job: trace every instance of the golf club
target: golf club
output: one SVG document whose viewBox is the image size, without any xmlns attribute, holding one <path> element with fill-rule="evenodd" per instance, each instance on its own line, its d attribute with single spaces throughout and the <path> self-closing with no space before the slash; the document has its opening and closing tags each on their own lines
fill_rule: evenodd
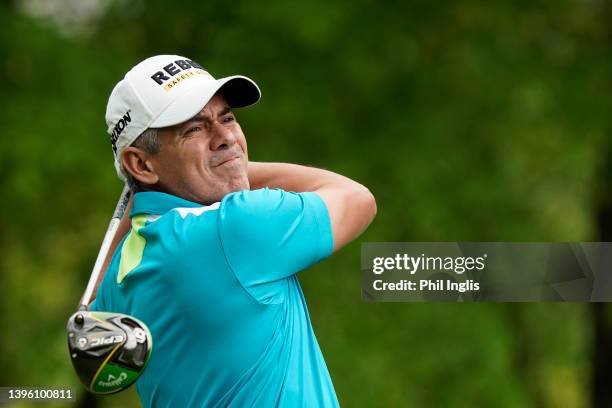
<svg viewBox="0 0 612 408">
<path fill-rule="evenodd" d="M 105 235 L 79 308 L 69 319 L 67 325 L 68 346 L 72 362 L 79 378 L 90 393 L 97 394 L 110 394 L 119 392 L 133 384 L 142 373 L 151 354 L 152 348 L 152 338 L 149 330 L 145 324 L 132 316 L 117 313 L 90 311 L 89 306 L 93 293 L 121 219 L 126 210 L 130 196 L 130 190 L 126 185 L 122 192 Z"/>
</svg>

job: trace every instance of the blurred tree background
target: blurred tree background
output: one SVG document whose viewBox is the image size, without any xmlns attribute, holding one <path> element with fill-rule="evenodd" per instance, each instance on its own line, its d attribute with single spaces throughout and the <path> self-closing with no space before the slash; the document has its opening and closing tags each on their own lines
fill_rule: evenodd
<svg viewBox="0 0 612 408">
<path fill-rule="evenodd" d="M 256 106 L 238 112 L 253 160 L 297 162 L 335 170 L 367 185 L 378 199 L 378 217 L 363 237 L 325 262 L 300 275 L 309 304 L 311 318 L 343 407 L 612 407 L 606 373 L 611 371 L 610 307 L 577 303 L 511 304 L 367 304 L 360 300 L 360 242 L 370 241 L 583 241 L 612 240 L 612 153 L 611 120 L 612 50 L 611 5 L 604 0 L 408 1 L 267 1 L 21 0 L 0 3 L 0 125 L 1 208 L 0 215 L 0 386 L 69 386 L 77 390 L 80 406 L 137 406 L 135 390 L 99 400 L 85 395 L 72 369 L 66 347 L 65 323 L 81 296 L 121 187 L 114 173 L 110 146 L 104 123 L 105 103 L 114 84 L 140 59 L 159 53 L 176 53 L 196 59 L 217 77 L 240 73 L 252 77 L 262 87 L 263 98 Z"/>
</svg>

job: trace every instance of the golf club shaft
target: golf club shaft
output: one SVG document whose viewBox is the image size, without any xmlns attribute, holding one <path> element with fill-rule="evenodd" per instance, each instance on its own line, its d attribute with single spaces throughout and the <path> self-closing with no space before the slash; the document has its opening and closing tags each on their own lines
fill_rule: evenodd
<svg viewBox="0 0 612 408">
<path fill-rule="evenodd" d="M 86 310 L 91 300 L 96 284 L 101 273 L 104 262 L 108 254 L 111 244 L 119 226 L 121 218 L 122 218 L 128 205 L 131 191 L 126 184 L 123 189 L 103 240 L 86 289 L 81 302 L 80 309 L 84 309 Z"/>
</svg>

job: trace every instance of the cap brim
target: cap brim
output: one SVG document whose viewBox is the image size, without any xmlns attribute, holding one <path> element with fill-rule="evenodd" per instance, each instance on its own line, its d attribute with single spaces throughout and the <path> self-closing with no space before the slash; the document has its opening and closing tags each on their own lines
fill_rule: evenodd
<svg viewBox="0 0 612 408">
<path fill-rule="evenodd" d="M 204 107 L 216 93 L 220 93 L 226 100 L 230 107 L 235 108 L 245 107 L 254 104 L 260 99 L 261 95 L 259 88 L 254 81 L 244 76 L 237 75 L 204 82 L 202 82 L 196 85 L 188 92 L 174 101 L 164 109 L 160 115 L 151 122 L 149 128 L 159 128 L 171 126 L 187 121 L 193 117 L 204 108 Z"/>
</svg>

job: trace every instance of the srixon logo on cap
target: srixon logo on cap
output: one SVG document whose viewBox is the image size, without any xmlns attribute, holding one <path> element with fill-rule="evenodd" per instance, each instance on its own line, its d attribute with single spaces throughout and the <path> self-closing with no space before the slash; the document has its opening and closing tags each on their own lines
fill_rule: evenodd
<svg viewBox="0 0 612 408">
<path fill-rule="evenodd" d="M 131 110 L 127 110 L 126 112 L 119 120 L 116 124 L 111 134 L 111 140 L 112 148 L 115 154 L 117 153 L 116 141 L 117 141 L 120 135 L 127 126 L 131 121 Z"/>
<path fill-rule="evenodd" d="M 151 75 L 151 79 L 159 85 L 164 87 L 164 89 L 168 90 L 179 83 L 180 81 L 188 78 L 194 75 L 205 73 L 204 69 L 201 65 L 194 61 L 185 59 L 186 60 L 177 60 L 165 66 L 160 70 Z M 195 67 L 196 71 L 182 72 Z"/>
</svg>

